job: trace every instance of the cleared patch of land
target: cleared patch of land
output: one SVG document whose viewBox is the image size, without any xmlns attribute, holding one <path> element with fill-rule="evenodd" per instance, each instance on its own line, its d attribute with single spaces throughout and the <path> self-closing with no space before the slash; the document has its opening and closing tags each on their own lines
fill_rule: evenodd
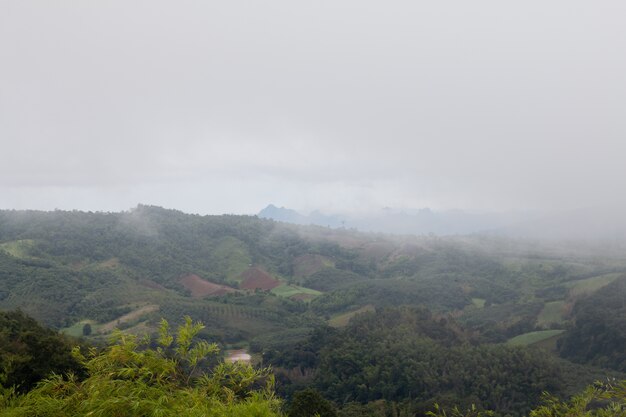
<svg viewBox="0 0 626 417">
<path fill-rule="evenodd" d="M 506 343 L 511 346 L 526 346 L 534 344 L 545 340 L 561 334 L 565 330 L 545 330 L 541 331 L 536 331 L 523 334 L 519 335 L 508 340 Z"/>
<path fill-rule="evenodd" d="M 114 257 L 100 263 L 99 262 L 98 267 L 106 269 L 110 269 L 119 267 L 120 263 L 118 258 Z"/>
<path fill-rule="evenodd" d="M 130 323 L 136 320 L 144 315 L 158 310 L 159 306 L 155 304 L 150 304 L 141 307 L 114 320 L 102 325 L 97 329 L 99 334 L 106 333 L 110 332 L 120 325 Z"/>
<path fill-rule="evenodd" d="M 564 285 L 570 289 L 570 296 L 576 296 L 581 295 L 587 293 L 591 293 L 611 283 L 624 274 L 621 273 L 610 273 L 589 278 L 581 280 L 569 282 Z"/>
<path fill-rule="evenodd" d="M 540 313 L 537 319 L 537 325 L 542 327 L 546 327 L 552 324 L 559 324 L 563 323 L 563 316 L 565 305 L 565 301 L 553 301 L 545 303 L 544 307 Z"/>
<path fill-rule="evenodd" d="M 92 335 L 98 332 L 100 327 L 95 321 L 91 320 L 82 320 L 69 327 L 61 329 L 61 332 L 70 336 L 78 338 L 83 336 L 83 329 L 85 324 L 90 324 L 92 331 Z"/>
<path fill-rule="evenodd" d="M 253 289 L 270 290 L 278 286 L 282 283 L 280 281 L 272 277 L 271 275 L 257 267 L 253 267 L 245 271 L 241 276 L 242 281 L 240 287 L 240 288 L 245 289 Z"/>
<path fill-rule="evenodd" d="M 560 333 L 556 335 L 545 339 L 539 342 L 533 344 L 533 347 L 549 351 L 554 353 L 558 355 L 558 352 L 557 343 L 562 333 Z"/>
<path fill-rule="evenodd" d="M 333 327 L 344 327 L 349 323 L 350 319 L 358 314 L 376 310 L 373 305 L 366 305 L 356 310 L 340 314 L 332 318 L 328 322 L 328 324 Z"/>
<path fill-rule="evenodd" d="M 486 300 L 481 298 L 472 298 L 472 304 L 476 307 L 481 309 L 484 308 Z"/>
<path fill-rule="evenodd" d="M 34 246 L 34 241 L 29 239 L 25 239 L 23 240 L 18 240 L 4 243 L 0 244 L 0 249 L 4 251 L 10 255 L 17 258 L 28 258 L 30 249 Z"/>
<path fill-rule="evenodd" d="M 233 363 L 235 362 L 250 363 L 252 358 L 250 354 L 244 349 L 240 349 L 238 350 L 229 350 L 225 352 L 226 356 L 225 361 Z"/>
<path fill-rule="evenodd" d="M 238 280 L 242 273 L 249 268 L 252 261 L 249 253 L 246 247 L 245 243 L 233 237 L 224 237 L 214 249 L 212 256 L 217 265 L 217 270 L 225 274 L 228 280 Z"/>
<path fill-rule="evenodd" d="M 289 297 L 290 299 L 298 301 L 309 301 L 315 298 L 315 296 L 310 294 L 299 293 Z"/>
<path fill-rule="evenodd" d="M 322 292 L 315 290 L 307 288 L 288 284 L 284 284 L 279 286 L 272 289 L 271 292 L 279 296 L 288 298 L 300 295 L 304 295 L 317 296 L 322 294 Z"/>
<path fill-rule="evenodd" d="M 312 275 L 326 267 L 334 267 L 334 262 L 330 259 L 324 256 L 316 254 L 307 254 L 295 258 L 293 262 L 294 266 L 294 271 L 293 276 L 299 278 L 305 278 Z"/>
<path fill-rule="evenodd" d="M 142 336 L 154 332 L 155 329 L 151 327 L 147 324 L 147 321 L 142 321 L 127 329 L 123 330 L 124 333 L 133 334 L 138 336 Z"/>
<path fill-rule="evenodd" d="M 227 286 L 209 282 L 194 274 L 190 274 L 180 278 L 179 282 L 183 285 L 185 289 L 189 290 L 193 298 L 199 298 L 212 295 L 220 295 L 236 291 L 235 289 Z"/>
</svg>

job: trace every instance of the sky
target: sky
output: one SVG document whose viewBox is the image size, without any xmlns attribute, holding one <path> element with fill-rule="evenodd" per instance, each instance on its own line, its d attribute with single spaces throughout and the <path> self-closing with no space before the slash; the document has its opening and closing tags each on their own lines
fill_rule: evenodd
<svg viewBox="0 0 626 417">
<path fill-rule="evenodd" d="M 626 198 L 626 2 L 619 0 L 598 2 L 569 0 L 508 2 L 500 1 L 238 1 L 138 1 L 0 0 L 0 209 L 72 209 L 102 211 L 127 210 L 141 202 L 200 214 L 255 213 L 270 203 L 302 210 L 365 211 L 384 207 L 483 210 L 557 210 L 583 207 L 624 205 Z"/>
</svg>

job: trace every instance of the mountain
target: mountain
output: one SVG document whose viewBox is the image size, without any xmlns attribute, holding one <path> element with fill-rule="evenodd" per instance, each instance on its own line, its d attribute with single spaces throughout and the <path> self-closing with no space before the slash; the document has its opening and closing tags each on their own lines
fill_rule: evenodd
<svg viewBox="0 0 626 417">
<path fill-rule="evenodd" d="M 283 207 L 279 208 L 273 205 L 274 204 L 270 204 L 265 208 L 258 213 L 258 217 L 262 218 L 271 219 L 284 222 L 298 224 L 310 224 L 308 217 L 301 214 L 294 210 L 285 208 Z"/>
<path fill-rule="evenodd" d="M 601 207 L 542 212 L 537 211 L 489 212 L 454 210 L 435 211 L 428 208 L 405 210 L 385 208 L 374 212 L 331 214 L 314 211 L 306 215 L 295 210 L 271 205 L 258 212 L 258 217 L 284 222 L 302 225 L 317 225 L 326 227 L 355 229 L 364 232 L 384 233 L 400 235 L 424 235 L 433 234 L 441 236 L 476 234 L 489 234 L 519 238 L 561 240 L 626 240 L 626 207 Z"/>
<path fill-rule="evenodd" d="M 418 235 L 434 234 L 439 235 L 456 235 L 497 231 L 509 224 L 513 223 L 521 217 L 517 214 L 505 213 L 470 212 L 459 210 L 440 211 L 436 212 L 428 208 L 413 210 L 400 210 L 389 208 L 385 208 L 375 212 L 364 214 L 327 214 L 316 210 L 307 215 L 302 214 L 294 210 L 283 207 L 279 208 L 271 204 L 258 213 L 259 217 L 290 223 L 304 225 L 316 225 L 335 228 L 350 228 L 365 232 L 386 233 L 405 235 L 413 234 Z"/>
<path fill-rule="evenodd" d="M 282 207 L 279 208 L 272 204 L 270 204 L 260 211 L 257 216 L 264 219 L 269 219 L 277 221 L 301 225 L 314 225 L 337 228 L 344 226 L 345 222 L 340 216 L 334 215 L 327 215 L 317 210 L 312 212 L 308 215 L 303 215 L 295 210 Z"/>
</svg>

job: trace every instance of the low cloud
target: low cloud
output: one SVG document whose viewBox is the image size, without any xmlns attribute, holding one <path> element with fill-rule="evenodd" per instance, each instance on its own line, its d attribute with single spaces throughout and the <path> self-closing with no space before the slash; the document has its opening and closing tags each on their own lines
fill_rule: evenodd
<svg viewBox="0 0 626 417">
<path fill-rule="evenodd" d="M 560 209 L 624 204 L 623 189 L 626 122 L 623 117 L 626 34 L 622 20 L 626 6 L 617 0 L 596 4 L 581 1 L 529 2 L 514 5 L 493 1 L 469 4 L 339 1 L 304 4 L 282 1 L 262 5 L 251 2 L 159 2 L 53 3 L 42 1 L 22 1 L 3 5 L 0 15 L 0 144 L 0 203 L 1 207 L 127 209 L 138 202 L 157 203 L 194 212 L 255 212 L 270 202 L 302 209 L 324 208 L 350 210 L 388 206 L 493 209 Z"/>
</svg>

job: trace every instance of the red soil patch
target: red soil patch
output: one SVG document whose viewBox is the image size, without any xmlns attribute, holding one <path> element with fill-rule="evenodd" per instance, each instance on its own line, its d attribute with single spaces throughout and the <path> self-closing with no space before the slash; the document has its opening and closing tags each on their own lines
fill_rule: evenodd
<svg viewBox="0 0 626 417">
<path fill-rule="evenodd" d="M 241 274 L 242 282 L 239 288 L 246 289 L 256 289 L 269 290 L 276 287 L 282 283 L 277 280 L 270 275 L 264 271 L 258 268 L 250 268 Z"/>
<path fill-rule="evenodd" d="M 190 274 L 180 278 L 179 281 L 185 288 L 191 292 L 192 297 L 198 298 L 211 295 L 221 295 L 236 291 L 233 288 L 223 285 L 213 283 L 205 280 L 194 274 Z"/>
</svg>

